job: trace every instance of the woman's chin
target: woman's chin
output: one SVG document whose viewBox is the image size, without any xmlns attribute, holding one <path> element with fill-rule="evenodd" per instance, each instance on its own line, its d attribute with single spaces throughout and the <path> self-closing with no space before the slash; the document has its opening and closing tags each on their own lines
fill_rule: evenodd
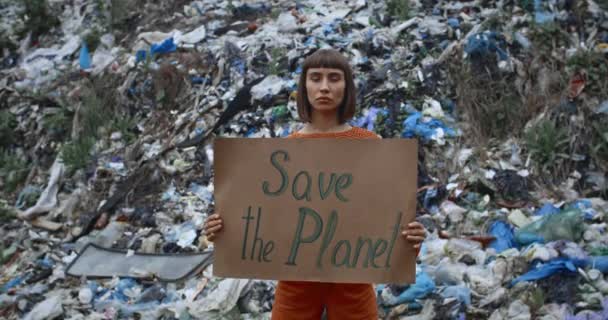
<svg viewBox="0 0 608 320">
<path fill-rule="evenodd" d="M 325 114 L 330 113 L 334 113 L 338 110 L 337 106 L 325 105 L 321 105 L 319 106 L 313 106 L 313 110 L 317 112 L 323 113 Z"/>
</svg>

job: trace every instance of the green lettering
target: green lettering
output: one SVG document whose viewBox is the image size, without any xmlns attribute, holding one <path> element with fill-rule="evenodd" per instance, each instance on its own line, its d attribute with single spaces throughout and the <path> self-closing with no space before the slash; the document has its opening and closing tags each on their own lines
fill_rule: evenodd
<svg viewBox="0 0 608 320">
<path fill-rule="evenodd" d="M 248 209 L 247 215 L 242 217 L 245 221 L 246 220 L 245 224 L 245 228 L 243 241 L 242 250 L 242 260 L 246 260 L 246 252 L 248 236 L 248 232 L 249 224 L 253 217 L 251 214 L 251 206 L 249 206 Z"/>
<path fill-rule="evenodd" d="M 322 267 L 322 259 L 325 252 L 332 240 L 335 232 L 338 221 L 338 217 L 337 213 L 334 209 L 330 214 L 329 219 L 319 252 L 317 259 L 317 266 L 320 270 Z"/>
<path fill-rule="evenodd" d="M 390 244 L 386 262 L 385 264 L 385 268 L 390 268 L 390 259 L 394 245 L 396 239 L 399 232 L 402 215 L 402 212 L 399 212 L 397 216 L 396 222 L 394 226 L 393 232 Z"/>
<path fill-rule="evenodd" d="M 387 241 L 383 239 L 378 239 L 380 240 L 377 240 L 374 246 L 373 255 L 374 256 L 371 262 L 372 266 L 375 268 L 380 268 L 375 262 L 375 258 L 379 257 L 381 255 L 386 251 L 387 247 Z M 383 247 L 382 248 L 379 252 L 378 249 L 379 247 Z"/>
<path fill-rule="evenodd" d="M 341 190 L 343 190 L 349 187 L 352 183 L 353 178 L 351 174 L 342 174 L 338 179 L 336 186 L 336 190 L 335 190 L 337 198 L 344 202 L 348 202 L 349 200 L 345 197 L 342 195 Z"/>
<path fill-rule="evenodd" d="M 319 190 L 320 196 L 322 200 L 326 199 L 329 194 L 330 194 L 331 190 L 335 184 L 335 179 L 336 175 L 335 173 L 331 173 L 329 182 L 326 189 L 324 190 L 323 186 L 324 174 L 325 173 L 321 172 L 319 174 Z"/>
<path fill-rule="evenodd" d="M 361 250 L 364 244 L 368 244 L 368 259 L 364 260 L 363 267 L 366 268 L 368 267 L 368 262 L 373 258 L 372 247 L 372 240 L 368 238 L 365 238 L 359 237 L 357 243 L 357 247 L 356 247 L 351 267 L 356 267 Z"/>
<path fill-rule="evenodd" d="M 290 254 L 286 263 L 288 265 L 296 265 L 296 259 L 298 250 L 301 243 L 311 243 L 315 241 L 320 235 L 323 227 L 323 222 L 321 216 L 313 210 L 304 206 L 299 209 L 299 218 L 293 242 L 291 247 Z M 315 228 L 313 233 L 309 236 L 305 238 L 302 238 L 302 233 L 304 226 L 304 221 L 307 216 L 311 216 L 315 223 Z"/>
<path fill-rule="evenodd" d="M 350 268 L 349 263 L 351 247 L 350 244 L 347 240 L 340 240 L 334 249 L 332 257 L 332 263 L 335 267 L 339 267 L 344 265 Z M 337 255 L 343 245 L 346 249 L 346 251 L 344 257 L 341 262 L 337 263 Z"/>
<path fill-rule="evenodd" d="M 271 162 L 272 166 L 276 168 L 279 172 L 281 176 L 281 184 L 278 190 L 273 192 L 269 190 L 269 182 L 264 180 L 262 187 L 264 194 L 270 196 L 278 196 L 283 193 L 286 189 L 288 185 L 289 178 L 287 173 L 285 169 L 280 165 L 276 157 L 280 154 L 284 155 L 283 156 L 283 161 L 289 161 L 289 156 L 287 152 L 282 150 L 277 150 L 272 153 L 271 158 Z"/>
<path fill-rule="evenodd" d="M 268 257 L 267 259 L 267 255 L 271 253 L 274 248 L 274 241 L 269 241 L 265 246 L 264 248 L 263 259 L 266 262 L 271 262 L 271 261 Z"/>
<path fill-rule="evenodd" d="M 305 198 L 306 198 L 307 202 L 311 200 L 310 196 L 311 190 L 311 178 L 307 171 L 300 171 L 296 176 L 294 179 L 292 187 L 292 193 L 295 199 L 297 200 L 301 200 Z M 299 179 L 302 175 L 306 177 L 306 186 L 304 194 L 297 195 L 297 187 Z"/>
</svg>

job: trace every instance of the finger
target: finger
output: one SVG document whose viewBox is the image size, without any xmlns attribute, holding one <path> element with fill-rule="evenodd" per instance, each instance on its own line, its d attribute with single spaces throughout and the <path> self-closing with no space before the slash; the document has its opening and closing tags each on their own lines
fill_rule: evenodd
<svg viewBox="0 0 608 320">
<path fill-rule="evenodd" d="M 414 243 L 413 248 L 417 250 L 420 249 L 421 245 L 422 244 L 415 244 Z"/>
<path fill-rule="evenodd" d="M 414 236 L 407 236 L 407 240 L 410 242 L 420 242 L 424 241 L 424 237 Z"/>
<path fill-rule="evenodd" d="M 220 219 L 220 216 L 218 214 L 215 214 L 211 215 L 207 217 L 207 221 L 212 221 Z"/>
<path fill-rule="evenodd" d="M 409 230 L 408 233 L 407 231 L 408 235 L 422 236 L 425 236 L 426 234 L 425 230 L 422 230 L 417 229 L 413 230 Z"/>
<path fill-rule="evenodd" d="M 208 217 L 207 221 L 220 221 L 221 219 L 221 218 L 214 215 L 209 217 Z"/>
<path fill-rule="evenodd" d="M 408 224 L 408 228 L 423 228 L 423 226 L 420 222 L 414 221 L 416 222 L 412 222 Z"/>
<path fill-rule="evenodd" d="M 215 233 L 219 232 L 222 228 L 222 225 L 216 225 L 218 226 L 211 227 L 207 229 L 207 233 Z"/>
<path fill-rule="evenodd" d="M 208 227 L 212 227 L 223 223 L 222 222 L 221 220 L 211 220 L 213 221 L 208 221 L 207 224 Z"/>
<path fill-rule="evenodd" d="M 207 240 L 209 241 L 213 241 L 215 238 L 215 234 L 212 233 L 212 234 L 207 235 Z"/>
</svg>

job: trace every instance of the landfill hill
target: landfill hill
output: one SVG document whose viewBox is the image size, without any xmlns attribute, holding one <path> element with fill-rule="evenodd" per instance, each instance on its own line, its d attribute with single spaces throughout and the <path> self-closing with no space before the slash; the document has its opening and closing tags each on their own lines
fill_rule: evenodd
<svg viewBox="0 0 608 320">
<path fill-rule="evenodd" d="M 218 137 L 284 137 L 298 129 L 295 93 L 303 59 L 318 48 L 333 47 L 346 54 L 355 71 L 358 111 L 351 125 L 370 129 L 385 138 L 416 138 L 419 142 L 418 219 L 430 231 L 418 259 L 415 285 L 377 285 L 378 307 L 383 319 L 608 319 L 608 237 L 606 221 L 608 210 L 608 0 L 429 1 L 425 0 L 280 1 L 0 0 L 0 319 L 269 319 L 276 282 L 212 277 L 212 246 L 201 231 L 207 215 L 213 211 L 213 138 Z"/>
</svg>

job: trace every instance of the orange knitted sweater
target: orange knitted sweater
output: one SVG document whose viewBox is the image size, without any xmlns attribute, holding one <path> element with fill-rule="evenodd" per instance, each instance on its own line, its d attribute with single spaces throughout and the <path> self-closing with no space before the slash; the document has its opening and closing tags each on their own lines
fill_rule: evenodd
<svg viewBox="0 0 608 320">
<path fill-rule="evenodd" d="M 317 133 L 301 133 L 295 132 L 288 136 L 288 138 L 339 138 L 352 139 L 381 138 L 373 132 L 357 127 L 353 127 L 350 129 L 345 131 L 339 132 Z"/>
</svg>

